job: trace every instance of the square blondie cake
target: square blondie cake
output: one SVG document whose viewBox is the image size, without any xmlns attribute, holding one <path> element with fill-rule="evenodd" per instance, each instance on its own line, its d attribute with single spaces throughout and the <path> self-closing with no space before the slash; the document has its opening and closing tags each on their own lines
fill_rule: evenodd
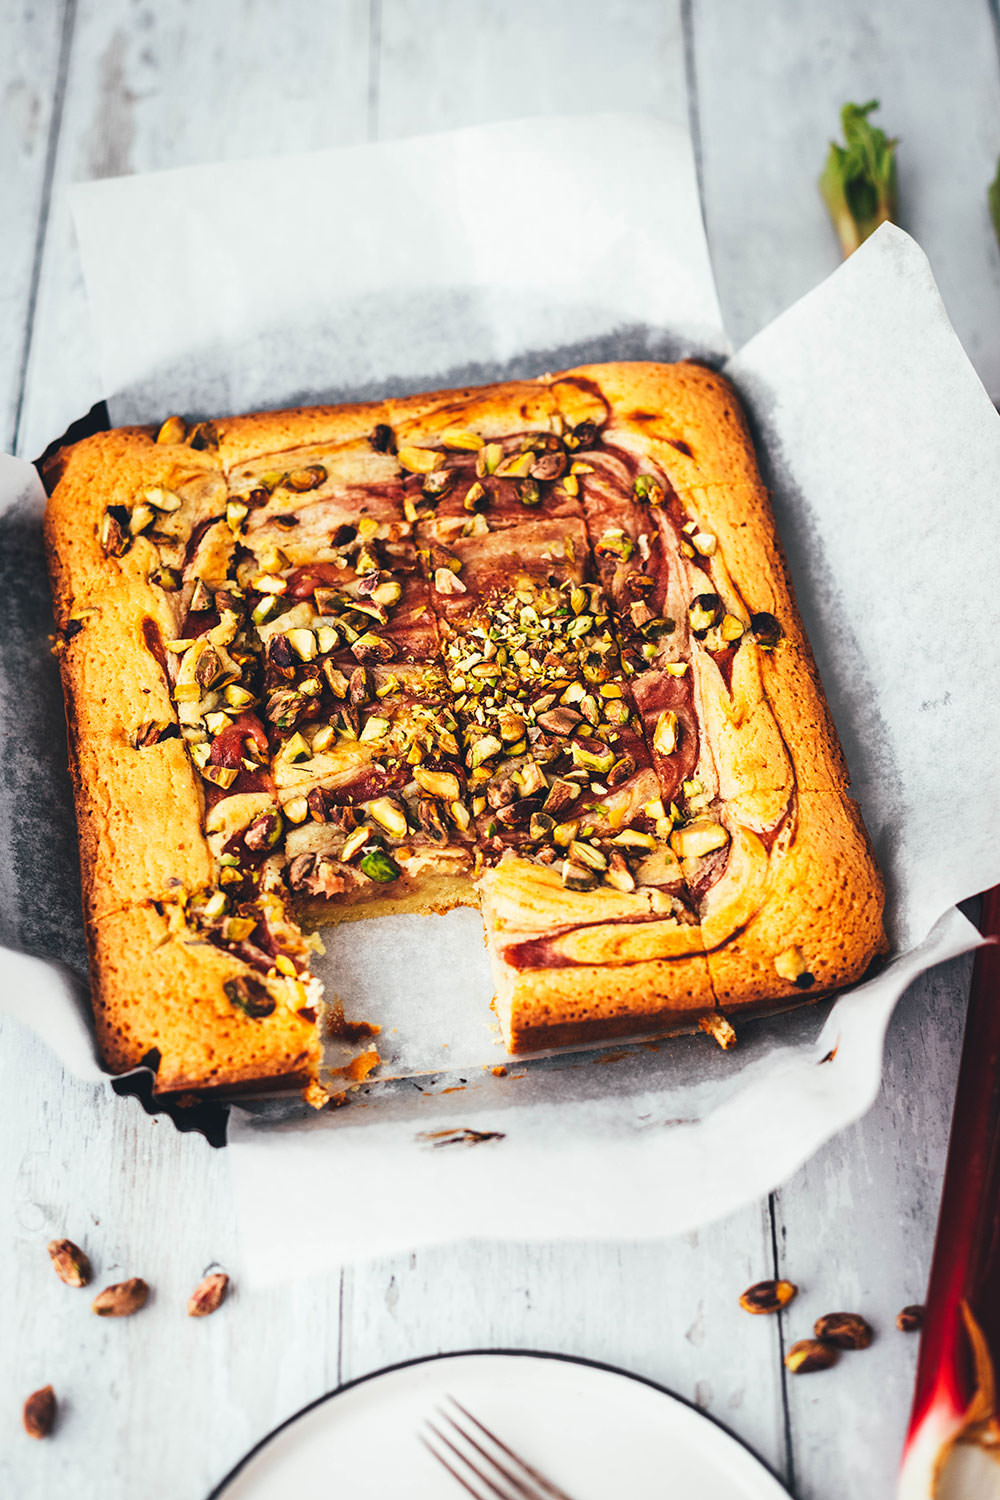
<svg viewBox="0 0 1000 1500">
<path fill-rule="evenodd" d="M 342 1022 L 341 1001 L 325 1002 L 311 967 L 318 924 L 376 915 L 481 906 L 504 1039 L 514 1052 L 702 1027 L 727 1041 L 735 1015 L 820 997 L 859 978 L 884 947 L 883 890 L 806 641 L 743 416 L 730 384 L 707 368 L 689 364 L 606 364 L 524 381 L 397 400 L 108 431 L 61 450 L 50 467 L 46 526 L 77 810 L 95 1014 L 103 1058 L 115 1072 L 152 1061 L 159 1091 L 308 1084 L 317 1098 L 323 1039 Z M 355 1079 L 378 1060 L 369 1045 L 354 1060 Z"/>
</svg>

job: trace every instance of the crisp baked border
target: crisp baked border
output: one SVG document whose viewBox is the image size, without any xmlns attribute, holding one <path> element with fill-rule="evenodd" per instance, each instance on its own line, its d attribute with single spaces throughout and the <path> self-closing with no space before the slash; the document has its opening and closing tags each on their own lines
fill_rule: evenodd
<svg viewBox="0 0 1000 1500">
<path fill-rule="evenodd" d="M 217 419 L 210 448 L 155 442 L 155 428 L 128 428 L 95 435 L 60 452 L 44 529 L 58 625 L 99 1040 L 105 1061 L 117 1072 L 159 1053 L 159 1091 L 305 1079 L 318 1062 L 317 1034 L 289 1010 L 254 1021 L 232 1010 L 221 986 L 248 968 L 211 945 L 185 940 L 151 904 L 173 887 L 206 884 L 212 864 L 202 828 L 201 784 L 179 739 L 139 750 L 131 742 L 140 723 L 176 716 L 151 640 L 173 628 L 165 597 L 149 580 L 156 551 L 141 535 L 122 558 L 105 556 L 98 532 L 107 505 L 130 505 L 137 491 L 154 484 L 185 491 L 193 522 L 224 509 L 228 475 L 267 454 L 341 448 L 360 481 L 385 469 L 366 441 L 376 423 L 391 425 L 401 442 L 432 444 L 450 427 L 472 428 L 485 438 L 547 423 L 559 412 L 568 425 L 596 417 L 615 441 L 642 451 L 664 472 L 690 514 L 719 540 L 712 574 L 731 607 L 773 613 L 785 630 L 778 650 L 741 646 L 730 690 L 714 680 L 710 662 L 697 667 L 702 733 L 712 752 L 734 839 L 730 867 L 706 903 L 702 927 L 679 932 L 671 918 L 634 925 L 624 957 L 620 926 L 594 924 L 588 964 L 514 971 L 504 961 L 512 900 L 528 911 L 546 884 L 538 867 L 506 860 L 481 883 L 501 1015 L 514 1048 L 555 1045 L 695 1022 L 716 1012 L 810 999 L 856 980 L 884 947 L 881 881 L 857 810 L 848 797 L 846 767 L 795 603 L 786 565 L 739 402 L 726 379 L 700 365 L 606 364 L 520 381 L 351 406 L 319 407 Z M 775 971 L 775 957 L 790 947 L 802 947 L 814 984 L 807 992 Z M 777 796 L 796 809 L 770 849 L 756 834 Z M 648 900 L 618 897 L 618 914 L 648 915 Z M 575 920 L 592 905 L 594 894 L 574 897 Z"/>
</svg>

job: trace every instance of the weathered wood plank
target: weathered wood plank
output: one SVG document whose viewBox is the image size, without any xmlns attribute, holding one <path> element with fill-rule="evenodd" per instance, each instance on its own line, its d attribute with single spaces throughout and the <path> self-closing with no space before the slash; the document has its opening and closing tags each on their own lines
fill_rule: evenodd
<svg viewBox="0 0 1000 1500">
<path fill-rule="evenodd" d="M 775 1196 L 780 1269 L 802 1289 L 784 1318 L 787 1339 L 811 1336 L 813 1320 L 830 1311 L 857 1311 L 868 1317 L 878 1336 L 869 1351 L 846 1354 L 833 1371 L 788 1380 L 795 1473 L 799 1500 L 827 1500 L 832 1495 L 890 1495 L 893 1491 L 913 1390 L 918 1339 L 895 1330 L 895 1317 L 902 1305 L 923 1300 L 933 1245 L 972 961 L 967 955 L 922 977 L 904 998 L 889 1030 L 881 1094 L 870 1114 L 823 1149 Z"/>
<path fill-rule="evenodd" d="M 769 1222 L 763 1207 L 664 1246 L 464 1246 L 381 1260 L 321 1283 L 298 1280 L 269 1294 L 237 1294 L 215 1320 L 188 1322 L 183 1299 L 210 1259 L 240 1272 L 225 1159 L 199 1141 L 66 1078 L 40 1046 L 9 1021 L 0 1025 L 0 1089 L 8 1103 L 0 1147 L 0 1191 L 12 1224 L 0 1257 L 0 1298 L 9 1310 L 9 1357 L 0 1363 L 0 1402 L 7 1438 L 0 1446 L 0 1491 L 31 1500 L 66 1491 L 88 1500 L 140 1491 L 198 1500 L 233 1460 L 277 1421 L 337 1381 L 415 1354 L 479 1344 L 557 1348 L 626 1365 L 700 1402 L 780 1468 L 783 1453 L 777 1323 L 743 1316 L 733 1300 L 745 1282 L 772 1273 Z M 508 3 L 387 0 L 280 10 L 233 0 L 208 8 L 167 0 L 155 10 L 89 0 L 80 6 L 20 448 L 29 457 L 99 389 L 61 189 L 77 178 L 268 150 L 290 150 L 457 125 L 539 111 L 641 107 L 684 118 L 677 5 Z M 874 17 L 855 0 L 833 18 L 713 3 L 696 8 L 694 35 L 709 221 L 731 324 L 742 337 L 828 270 L 837 255 L 812 184 L 841 100 L 881 89 L 887 126 L 906 135 L 912 167 L 936 186 L 930 219 L 953 203 L 940 195 L 943 155 L 977 141 L 973 177 L 995 147 L 984 105 L 951 98 L 964 56 L 983 30 L 971 0 L 945 19 L 894 0 Z M 804 1289 L 785 1321 L 786 1338 L 803 1333 L 834 1291 L 877 1307 L 885 1343 L 792 1390 L 801 1495 L 889 1493 L 891 1443 L 874 1431 L 882 1412 L 895 1442 L 913 1348 L 897 1352 L 890 1324 L 897 1305 L 920 1296 L 929 1255 L 954 1063 L 962 976 L 925 981 L 892 1031 L 884 1094 L 872 1116 L 821 1153 L 779 1198 L 782 1264 Z M 129 1324 L 96 1322 L 85 1294 L 62 1289 L 50 1271 L 43 1243 L 61 1231 L 81 1236 L 94 1253 L 99 1280 L 140 1272 L 157 1286 L 152 1305 Z M 50 1379 L 68 1398 L 58 1444 L 32 1445 L 15 1430 L 24 1392 Z M 978 265 L 965 307 L 986 345 L 996 288 Z M 961 278 L 949 255 L 973 222 L 954 218 L 917 235 Z M 368 52 L 372 20 L 380 24 L 385 52 L 376 70 Z M 28 77 L 39 78 L 48 40 L 32 47 Z M 816 144 L 788 126 L 810 121 Z M 861 1463 L 874 1453 L 879 1484 Z"/>
<path fill-rule="evenodd" d="M 679 0 L 650 5 L 647 0 L 620 0 L 571 4 L 564 0 L 465 0 L 457 6 L 450 0 L 381 0 L 380 49 L 374 122 L 379 139 L 454 128 L 520 116 L 591 111 L 645 111 L 683 122 L 687 118 Z M 518 197 L 525 184 L 484 184 L 484 190 Z"/>
<path fill-rule="evenodd" d="M 834 268 L 839 252 L 815 183 L 844 101 L 881 98 L 880 123 L 900 138 L 901 220 L 927 250 L 954 323 L 990 391 L 1000 392 L 1000 357 L 992 332 L 1000 287 L 1000 261 L 986 215 L 985 188 L 996 164 L 1000 91 L 995 45 L 986 0 L 967 0 L 946 10 L 894 0 L 874 9 L 855 0 L 830 8 L 780 4 L 755 8 L 725 0 L 693 6 L 691 33 L 705 213 L 723 307 L 734 341 L 741 342 Z M 839 1493 L 890 1494 L 911 1397 L 916 1348 L 892 1327 L 896 1311 L 907 1301 L 920 1300 L 930 1258 L 967 986 L 967 959 L 922 980 L 908 996 L 890 1032 L 883 1093 L 869 1116 L 818 1154 L 775 1198 L 781 1268 L 804 1289 L 783 1320 L 787 1342 L 808 1334 L 816 1315 L 857 1305 L 877 1326 L 881 1337 L 869 1353 L 846 1356 L 835 1372 L 788 1382 L 793 1481 L 803 1500 Z"/>
<path fill-rule="evenodd" d="M 777 1324 L 766 1327 L 740 1313 L 735 1299 L 746 1282 L 771 1274 L 771 1235 L 766 1209 L 752 1208 L 719 1225 L 664 1245 L 471 1245 L 441 1248 L 346 1269 L 344 1279 L 344 1379 L 414 1355 L 472 1347 L 513 1347 L 557 1350 L 621 1364 L 668 1385 L 734 1429 L 777 1468 L 785 1461 Z M 687 115 L 679 5 L 620 0 L 603 6 L 521 1 L 501 6 L 482 0 L 455 6 L 444 0 L 382 0 L 375 125 L 380 138 L 536 113 L 644 109 L 684 123 Z"/>
<path fill-rule="evenodd" d="M 73 182 L 215 160 L 310 149 L 364 140 L 367 128 L 369 73 L 369 0 L 331 0 L 321 7 L 261 7 L 243 0 L 221 0 L 207 11 L 186 0 L 139 8 L 123 0 L 80 0 L 53 183 L 52 208 L 44 255 L 17 452 L 30 459 L 103 394 L 73 235 L 67 190 Z M 302 224 L 290 222 L 290 233 L 304 232 Z M 252 234 L 252 208 L 246 231 Z"/>
<path fill-rule="evenodd" d="M 901 141 L 898 152 L 902 226 L 914 234 L 929 256 L 952 320 L 992 396 L 1000 396 L 1000 257 L 988 219 L 985 193 L 1000 152 L 1000 74 L 988 0 L 957 0 L 946 6 L 911 0 L 843 0 L 836 5 L 803 5 L 796 0 L 749 6 L 742 0 L 708 0 L 693 7 L 693 56 L 703 168 L 703 199 L 721 299 L 730 331 L 737 346 L 832 270 L 840 253 L 816 185 L 830 138 L 839 134 L 839 111 L 845 101 L 882 100 L 876 120 Z"/>
<path fill-rule="evenodd" d="M 0 445 L 8 452 L 13 442 L 21 383 L 33 316 L 36 274 L 47 217 L 53 148 L 72 27 L 72 0 L 60 4 L 43 7 L 6 4 L 0 25 L 0 119 L 0 182 L 3 190 L 4 272 L 0 280 L 0 326 L 6 332 L 0 348 Z"/>
<path fill-rule="evenodd" d="M 199 1500 L 233 1461 L 274 1424 L 337 1382 L 340 1280 L 307 1283 L 293 1276 L 288 1287 L 251 1296 L 240 1292 L 236 1236 L 225 1158 L 196 1136 L 179 1136 L 170 1124 L 69 1079 L 35 1039 L 8 1020 L 0 1025 L 0 1084 L 9 1114 L 0 1137 L 0 1188 L 11 1218 L 0 1259 L 0 1294 L 9 1310 L 7 1356 L 0 1364 L 0 1400 L 5 1438 L 0 1444 L 0 1492 L 30 1500 L 65 1491 L 86 1500 L 143 1492 Z M 73 180 L 119 172 L 153 170 L 205 159 L 314 148 L 363 139 L 367 128 L 369 0 L 340 0 L 308 12 L 228 0 L 208 10 L 176 0 L 154 8 L 88 0 L 79 6 L 58 151 L 18 451 L 30 457 L 101 392 L 65 193 Z M 50 1269 L 44 1243 L 61 1232 L 81 1238 L 93 1255 L 100 1283 L 140 1273 L 155 1287 L 150 1306 L 128 1323 L 98 1321 L 89 1311 L 89 1296 L 61 1287 Z M 18 1432 L 20 1403 L 28 1391 L 50 1380 L 65 1402 L 56 1443 L 33 1445 Z M 235 1274 L 236 1292 L 216 1318 L 194 1321 L 184 1315 L 185 1298 L 209 1261 L 218 1259 Z M 42 81 L 52 15 L 43 6 L 32 19 L 33 56 L 22 76 Z M 0 42 L 0 70 L 13 63 L 4 43 L 15 32 L 5 24 Z M 43 136 L 45 99 L 36 107 Z"/>
<path fill-rule="evenodd" d="M 180 1136 L 167 1120 L 148 1118 L 134 1101 L 120 1100 L 65 1076 L 42 1044 L 9 1020 L 0 1029 L 0 1087 L 6 1105 L 0 1160 L 0 1193 L 7 1208 L 0 1261 L 0 1297 L 5 1307 L 5 1358 L 0 1361 L 0 1494 L 26 1500 L 71 1493 L 78 1500 L 107 1500 L 142 1493 L 179 1500 L 200 1500 L 242 1453 L 282 1419 L 337 1383 L 339 1281 L 303 1281 L 293 1266 L 288 1285 L 261 1293 L 240 1290 L 237 1235 L 225 1156 L 194 1135 Z M 147 1308 L 129 1320 L 98 1320 L 90 1311 L 91 1292 L 68 1289 L 55 1278 L 46 1251 L 47 1240 L 66 1234 L 82 1243 L 93 1259 L 96 1287 L 140 1274 L 154 1290 Z M 63 1407 L 57 1435 L 46 1444 L 32 1444 L 18 1432 L 20 1405 L 29 1391 L 52 1382 Z M 185 1316 L 186 1299 L 206 1268 L 215 1261 L 233 1274 L 234 1292 L 216 1316 L 195 1320 Z"/>
</svg>

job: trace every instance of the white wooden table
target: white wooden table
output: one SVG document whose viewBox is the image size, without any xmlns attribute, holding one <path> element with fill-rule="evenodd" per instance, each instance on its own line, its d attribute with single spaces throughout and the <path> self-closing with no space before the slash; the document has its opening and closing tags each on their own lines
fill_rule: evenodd
<svg viewBox="0 0 1000 1500">
<path fill-rule="evenodd" d="M 578 1353 L 650 1376 L 697 1403 L 751 1444 L 802 1500 L 889 1496 L 906 1421 L 917 1345 L 893 1328 L 897 1308 L 922 1296 L 929 1264 L 970 964 L 963 960 L 925 977 L 903 1001 L 890 1032 L 882 1097 L 865 1121 L 833 1142 L 779 1192 L 727 1220 L 668 1244 L 526 1247 L 480 1243 L 376 1260 L 321 1281 L 290 1265 L 288 1286 L 265 1295 L 242 1292 L 226 1154 L 66 1075 L 31 1034 L 7 1022 L 0 1045 L 0 1495 L 15 1498 L 200 1500 L 243 1451 L 283 1418 L 337 1383 L 407 1357 L 466 1347 L 528 1347 Z M 214 159 L 352 143 L 536 112 L 642 108 L 693 121 L 707 222 L 727 324 L 738 343 L 834 267 L 838 255 L 814 182 L 843 101 L 881 97 L 884 126 L 899 134 L 903 221 L 927 248 L 957 328 L 994 397 L 1000 393 L 1000 260 L 989 230 L 984 193 L 1000 147 L 1000 68 L 988 0 L 572 0 L 324 0 L 307 6 L 258 0 L 3 0 L 0 5 L 1 429 L 5 447 L 30 458 L 101 394 L 65 196 L 70 182 Z M 62 1233 L 86 1243 L 101 1282 L 141 1273 L 156 1287 L 150 1308 L 131 1322 L 100 1322 L 51 1275 L 44 1243 Z M 812 1379 L 785 1378 L 780 1354 L 821 1311 L 862 1310 L 879 1331 L 873 1348 Z M 748 1319 L 734 1299 L 750 1280 L 781 1273 L 803 1289 L 783 1319 Z M 219 1316 L 202 1323 L 183 1316 L 185 1296 L 212 1260 L 233 1271 L 236 1293 Z M 52 1381 L 63 1405 L 56 1438 L 34 1445 L 19 1430 L 22 1397 Z"/>
</svg>

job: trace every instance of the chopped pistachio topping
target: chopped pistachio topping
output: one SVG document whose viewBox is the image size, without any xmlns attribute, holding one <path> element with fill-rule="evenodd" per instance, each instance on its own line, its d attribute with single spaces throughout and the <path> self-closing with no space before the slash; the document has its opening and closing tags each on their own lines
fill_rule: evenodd
<svg viewBox="0 0 1000 1500">
<path fill-rule="evenodd" d="M 443 771 L 417 766 L 414 770 L 414 779 L 419 787 L 434 796 L 440 797 L 450 802 L 456 801 L 460 795 L 461 789 L 458 777 L 452 772 Z"/>
<path fill-rule="evenodd" d="M 343 862 L 350 862 L 372 839 L 373 831 L 370 825 L 362 824 L 349 833 L 341 850 L 340 857 Z"/>
<path fill-rule="evenodd" d="M 638 475 L 634 483 L 634 492 L 637 499 L 654 507 L 662 505 L 665 495 L 663 485 L 651 475 Z"/>
<path fill-rule="evenodd" d="M 670 755 L 676 750 L 679 738 L 680 727 L 678 717 L 674 710 L 665 710 L 659 715 L 653 735 L 653 747 L 662 755 Z"/>
<path fill-rule="evenodd" d="M 158 487 L 148 487 L 142 492 L 145 502 L 159 512 L 168 513 L 176 512 L 182 506 L 182 497 L 168 488 L 156 486 Z"/>
<path fill-rule="evenodd" d="M 442 434 L 441 440 L 445 448 L 469 451 L 477 451 L 484 446 L 484 439 L 476 434 L 469 431 L 454 429 L 450 429 Z"/>
<path fill-rule="evenodd" d="M 768 612 L 757 612 L 751 615 L 750 627 L 759 648 L 765 650 L 772 650 L 778 645 L 784 634 L 782 627 L 774 615 Z"/>
<path fill-rule="evenodd" d="M 802 988 L 809 988 L 815 982 L 800 947 L 794 944 L 775 956 L 774 963 L 775 970 L 781 978 Z"/>
<path fill-rule="evenodd" d="M 280 753 L 281 757 L 290 763 L 297 763 L 311 758 L 312 754 L 311 747 L 300 732 L 296 731 L 285 744 Z"/>
<path fill-rule="evenodd" d="M 230 768 L 208 763 L 201 768 L 201 775 L 208 780 L 224 789 L 228 789 L 236 779 L 239 771 L 235 768 Z"/>
<path fill-rule="evenodd" d="M 163 422 L 156 436 L 156 443 L 161 444 L 175 444 L 184 442 L 187 433 L 186 424 L 183 418 L 176 415 L 171 415 Z"/>
<path fill-rule="evenodd" d="M 389 883 L 399 878 L 402 872 L 396 862 L 382 846 L 377 844 L 370 844 L 365 849 L 360 862 L 360 867 L 363 873 L 373 880 L 380 883 Z"/>
<path fill-rule="evenodd" d="M 291 799 L 283 805 L 283 811 L 286 818 L 293 824 L 301 824 L 306 820 L 309 810 L 307 799 L 300 796 Z"/>
<path fill-rule="evenodd" d="M 697 859 L 724 847 L 729 843 L 729 832 L 721 825 L 709 819 L 697 819 L 675 830 L 670 834 L 670 847 L 680 859 Z"/>
<path fill-rule="evenodd" d="M 298 492 L 306 492 L 316 488 L 327 479 L 327 470 L 321 465 L 317 464 L 293 470 L 286 475 L 284 482 L 289 489 Z"/>
<path fill-rule="evenodd" d="M 703 635 L 717 623 L 722 613 L 722 604 L 718 595 L 711 592 L 696 596 L 688 610 L 689 624 L 694 635 Z"/>
<path fill-rule="evenodd" d="M 634 551 L 634 544 L 631 538 L 621 529 L 608 529 L 602 535 L 598 541 L 595 549 L 598 555 L 607 554 L 615 555 L 626 561 L 631 557 Z"/>
<path fill-rule="evenodd" d="M 312 630 L 303 628 L 293 628 L 287 632 L 286 638 L 289 644 L 303 662 L 313 661 L 317 653 L 317 643 L 315 634 Z"/>
<path fill-rule="evenodd" d="M 216 891 L 205 903 L 202 914 L 206 920 L 212 921 L 223 915 L 228 909 L 228 898 L 224 892 Z"/>
<path fill-rule="evenodd" d="M 597 871 L 604 871 L 608 865 L 608 861 L 605 855 L 594 845 L 575 839 L 570 842 L 568 849 L 569 858 L 577 864 L 581 864 Z"/>
<path fill-rule="evenodd" d="M 569 859 L 565 859 L 562 864 L 560 872 L 563 885 L 568 889 L 583 891 L 593 889 L 597 882 L 597 872 L 586 865 L 579 864 Z"/>
<path fill-rule="evenodd" d="M 637 883 L 627 863 L 620 853 L 612 853 L 608 868 L 604 874 L 604 882 L 620 892 L 627 893 L 633 892 Z"/>
<path fill-rule="evenodd" d="M 439 466 L 443 460 L 443 456 L 437 450 L 410 446 L 405 446 L 400 448 L 397 455 L 400 465 L 410 472 L 426 474 L 431 472 Z"/>
<path fill-rule="evenodd" d="M 497 470 L 503 456 L 502 446 L 498 443 L 487 443 L 478 453 L 476 463 L 476 472 L 479 477 L 483 477 L 494 474 Z"/>
<path fill-rule="evenodd" d="M 359 735 L 359 742 L 366 743 L 377 742 L 383 740 L 389 732 L 391 725 L 387 718 L 373 714 L 368 718 Z"/>
<path fill-rule="evenodd" d="M 444 595 L 455 595 L 467 593 L 466 585 L 459 579 L 454 571 L 447 567 L 438 567 L 434 573 L 434 586 L 437 592 Z"/>
<path fill-rule="evenodd" d="M 377 822 L 393 837 L 404 838 L 409 830 L 406 816 L 399 804 L 389 797 L 380 797 L 368 805 L 368 813 Z"/>
</svg>

